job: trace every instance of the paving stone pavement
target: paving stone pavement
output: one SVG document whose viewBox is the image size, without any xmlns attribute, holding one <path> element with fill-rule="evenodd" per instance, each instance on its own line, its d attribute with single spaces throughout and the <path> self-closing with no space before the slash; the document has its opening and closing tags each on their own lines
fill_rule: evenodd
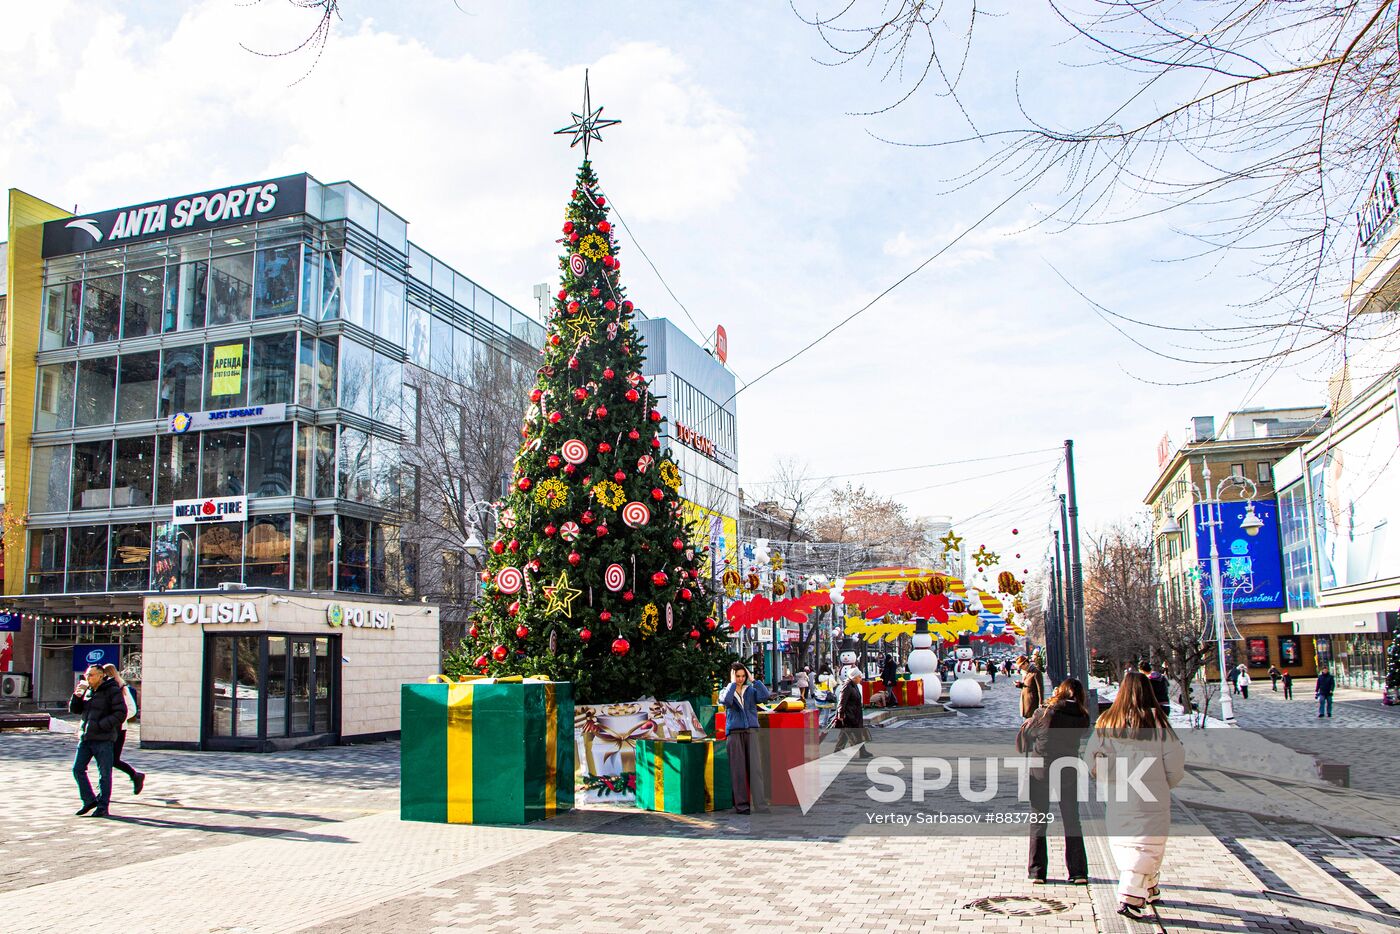
<svg viewBox="0 0 1400 934">
<path fill-rule="evenodd" d="M 0 780 L 9 793 L 0 831 L 0 930 L 71 932 L 75 908 L 99 897 L 102 910 L 126 932 L 368 932 L 717 930 L 870 931 L 1080 931 L 1363 932 L 1400 930 L 1400 847 L 1387 838 L 1335 836 L 1309 824 L 1271 822 L 1228 811 L 1204 811 L 1177 802 L 1174 819 L 1189 831 L 1172 838 L 1164 870 L 1160 925 L 1130 924 L 1112 913 L 1115 869 L 1103 840 L 1090 840 L 1092 887 L 1033 886 L 1024 878 L 1025 838 L 1023 831 L 888 834 L 860 819 L 869 804 L 863 770 L 847 768 L 823 798 L 818 821 L 803 821 L 788 809 L 747 819 L 731 813 L 683 817 L 639 813 L 629 808 L 592 809 L 528 828 L 467 827 L 397 821 L 398 745 L 391 743 L 266 755 L 133 752 L 130 757 L 153 776 L 141 799 L 119 791 L 112 822 L 72 817 L 76 796 L 68 770 L 73 738 L 46 734 L 0 734 Z M 874 751 L 893 754 L 928 743 L 980 740 L 974 728 L 1015 726 L 1015 690 L 999 681 L 981 710 L 874 733 Z M 1050 831 L 1052 868 L 1061 855 L 1056 827 Z M 1018 807 L 1002 792 L 985 809 Z"/>
</svg>

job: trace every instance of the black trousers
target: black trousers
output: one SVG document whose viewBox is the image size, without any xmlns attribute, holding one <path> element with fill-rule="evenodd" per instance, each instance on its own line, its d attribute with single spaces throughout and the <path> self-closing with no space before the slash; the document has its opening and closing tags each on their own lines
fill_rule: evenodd
<svg viewBox="0 0 1400 934">
<path fill-rule="evenodd" d="M 1057 776 L 1059 787 L 1059 809 L 1065 837 L 1065 860 L 1069 878 L 1088 878 L 1087 856 L 1083 840 L 1078 805 L 1077 773 L 1071 769 L 1064 769 Z M 1028 861 L 1028 877 L 1046 879 L 1048 874 L 1048 823 L 1034 821 L 1030 826 L 1030 835 Z M 1050 780 L 1048 776 L 1039 778 L 1032 775 L 1029 782 L 1030 807 L 1032 814 L 1047 816 L 1050 812 Z"/>
<path fill-rule="evenodd" d="M 727 731 L 727 745 L 733 802 L 738 813 L 748 813 L 753 806 L 762 809 L 765 803 L 764 782 L 759 744 L 759 729 L 746 728 Z"/>
<path fill-rule="evenodd" d="M 1284 686 L 1284 695 L 1285 699 L 1292 699 L 1293 695 L 1293 687 L 1291 682 L 1286 682 Z"/>
<path fill-rule="evenodd" d="M 114 759 L 113 768 L 124 773 L 134 782 L 138 773 L 131 765 L 123 761 L 122 753 L 127 734 L 126 729 L 120 729 L 117 733 L 114 749 Z"/>
</svg>

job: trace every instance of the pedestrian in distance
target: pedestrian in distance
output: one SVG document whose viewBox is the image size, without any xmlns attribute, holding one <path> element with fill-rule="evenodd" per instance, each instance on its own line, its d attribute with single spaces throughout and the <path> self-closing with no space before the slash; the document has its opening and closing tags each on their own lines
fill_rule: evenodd
<svg viewBox="0 0 1400 934">
<path fill-rule="evenodd" d="M 143 791 L 146 774 L 139 772 L 123 760 L 123 753 L 129 724 L 134 721 L 137 715 L 137 705 L 130 687 L 120 675 L 115 665 L 109 663 L 103 666 L 104 674 L 120 687 L 126 714 L 118 733 L 114 748 L 114 768 L 124 773 L 132 782 L 134 795 L 139 795 Z"/>
<path fill-rule="evenodd" d="M 840 733 L 836 746 L 836 752 L 849 746 L 869 743 L 869 734 L 863 723 L 863 698 L 861 684 L 863 677 L 857 669 L 842 685 L 839 692 L 837 714 L 831 726 L 839 729 Z M 873 758 L 873 754 L 862 746 L 859 758 Z"/>
<path fill-rule="evenodd" d="M 805 705 L 808 701 L 810 692 L 811 676 L 809 668 L 804 667 L 797 672 L 794 679 L 794 684 L 798 692 L 799 697 L 803 700 Z"/>
<path fill-rule="evenodd" d="M 1165 713 L 1170 714 L 1169 684 L 1165 674 L 1159 671 L 1155 671 L 1149 663 L 1144 661 L 1139 666 L 1139 672 L 1147 677 L 1157 702 L 1161 705 Z"/>
<path fill-rule="evenodd" d="M 1240 665 L 1237 670 L 1235 682 L 1236 682 L 1239 692 L 1243 700 L 1248 700 L 1248 695 L 1251 679 L 1244 665 Z"/>
<path fill-rule="evenodd" d="M 1326 717 L 1331 719 L 1333 710 L 1333 696 L 1335 689 L 1335 678 L 1326 667 L 1320 669 L 1315 686 L 1315 698 L 1318 702 L 1318 718 Z"/>
<path fill-rule="evenodd" d="M 1231 690 L 1232 695 L 1238 693 L 1238 678 L 1241 667 L 1237 666 L 1229 671 L 1227 675 Z"/>
<path fill-rule="evenodd" d="M 1286 671 L 1282 675 L 1281 679 L 1284 690 L 1284 700 L 1291 700 L 1293 697 L 1293 677 L 1291 673 Z"/>
<path fill-rule="evenodd" d="M 1067 678 L 1054 689 L 1044 705 L 1023 725 L 1017 739 L 1017 749 L 1030 758 L 1042 760 L 1043 765 L 1029 769 L 1029 796 L 1031 813 L 1028 876 L 1034 884 L 1045 884 L 1048 873 L 1048 826 L 1051 800 L 1058 800 L 1065 839 L 1065 861 L 1070 884 L 1088 885 L 1088 863 L 1080 824 L 1078 768 L 1066 767 L 1080 761 L 1080 743 L 1090 727 L 1086 691 L 1076 678 Z"/>
<path fill-rule="evenodd" d="M 892 653 L 887 653 L 884 657 L 881 672 L 881 677 L 884 691 L 889 693 L 891 702 L 888 706 L 895 706 L 897 702 L 894 691 L 894 687 L 897 677 L 897 663 Z"/>
<path fill-rule="evenodd" d="M 1271 689 L 1274 693 L 1278 691 L 1278 684 L 1281 674 L 1280 670 L 1275 666 L 1271 665 L 1268 671 L 1268 674 L 1271 680 Z"/>
<path fill-rule="evenodd" d="M 995 684 L 996 676 L 998 665 L 993 661 L 987 663 L 987 671 L 989 675 L 991 684 Z"/>
<path fill-rule="evenodd" d="M 1021 655 L 1017 660 L 1018 681 L 1012 683 L 1021 690 L 1020 710 L 1023 720 L 1031 717 L 1042 704 L 1044 697 L 1040 671 L 1027 656 Z"/>
<path fill-rule="evenodd" d="M 120 688 L 99 666 L 90 666 L 76 686 L 69 703 L 70 712 L 82 715 L 78 745 L 72 769 L 83 805 L 77 812 L 78 817 L 90 813 L 95 817 L 107 817 L 111 792 L 111 774 L 115 757 L 115 746 L 126 712 Z M 95 759 L 99 766 L 99 791 L 94 795 L 88 774 L 88 765 Z"/>
<path fill-rule="evenodd" d="M 1159 877 L 1170 827 L 1170 789 L 1181 781 L 1185 772 L 1185 752 L 1145 677 L 1137 671 L 1125 676 L 1111 707 L 1098 717 L 1087 753 L 1091 775 L 1106 788 L 1105 826 L 1114 860 L 1120 874 L 1117 890 L 1120 915 L 1141 920 L 1146 905 L 1159 899 Z"/>
<path fill-rule="evenodd" d="M 720 691 L 719 700 L 726 713 L 726 731 L 732 794 L 735 810 L 741 814 L 748 814 L 755 805 L 762 803 L 764 787 L 758 743 L 759 722 L 757 704 L 771 697 L 769 690 L 763 682 L 753 680 L 750 670 L 741 662 L 736 661 L 730 667 L 730 682 Z"/>
</svg>

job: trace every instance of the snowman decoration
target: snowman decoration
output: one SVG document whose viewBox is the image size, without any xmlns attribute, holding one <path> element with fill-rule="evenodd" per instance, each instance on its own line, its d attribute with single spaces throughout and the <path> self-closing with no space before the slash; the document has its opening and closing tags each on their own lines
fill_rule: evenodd
<svg viewBox="0 0 1400 934">
<path fill-rule="evenodd" d="M 924 697 L 930 701 L 935 701 L 941 696 L 942 684 L 937 672 L 938 664 L 937 656 L 932 650 L 932 638 L 928 630 L 927 620 L 920 619 L 916 623 L 912 643 L 912 648 L 907 661 L 910 679 L 922 680 Z"/>
<path fill-rule="evenodd" d="M 972 647 L 958 647 L 955 652 L 956 663 L 955 668 L 956 678 L 949 690 L 949 705 L 956 708 L 981 707 L 983 691 L 976 668 Z"/>
</svg>

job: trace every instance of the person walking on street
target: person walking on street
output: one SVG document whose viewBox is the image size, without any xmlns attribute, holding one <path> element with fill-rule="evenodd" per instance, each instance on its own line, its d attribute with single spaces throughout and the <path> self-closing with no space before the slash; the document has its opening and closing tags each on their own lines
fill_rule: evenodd
<svg viewBox="0 0 1400 934">
<path fill-rule="evenodd" d="M 1248 693 L 1251 680 L 1247 670 L 1244 665 L 1240 665 L 1237 670 L 1236 675 L 1236 683 L 1240 694 L 1243 700 L 1248 700 Z"/>
<path fill-rule="evenodd" d="M 1071 885 L 1088 885 L 1088 864 L 1079 817 L 1078 774 L 1077 769 L 1056 765 L 1065 760 L 1079 760 L 1080 742 L 1091 727 L 1086 705 L 1087 696 L 1082 683 L 1073 678 L 1067 678 L 1054 689 L 1045 704 L 1023 726 L 1017 740 L 1018 750 L 1029 757 L 1041 759 L 1044 765 L 1029 770 L 1029 796 L 1031 813 L 1028 876 L 1034 884 L 1045 884 L 1048 872 L 1048 843 L 1047 834 L 1051 799 L 1057 800 L 1064 828 L 1066 868 Z"/>
<path fill-rule="evenodd" d="M 881 677 L 883 684 L 883 690 L 889 694 L 892 702 L 889 706 L 894 706 L 896 698 L 894 686 L 897 678 L 897 665 L 893 653 L 889 653 L 884 656 L 881 672 Z"/>
<path fill-rule="evenodd" d="M 1326 717 L 1331 719 L 1333 708 L 1333 696 L 1335 689 L 1335 677 L 1324 667 L 1319 672 L 1315 687 L 1315 697 L 1318 702 L 1318 718 Z"/>
<path fill-rule="evenodd" d="M 841 731 L 836 746 L 836 751 L 840 751 L 848 746 L 869 743 L 869 732 L 863 725 L 863 698 L 861 684 L 863 679 L 861 673 L 857 670 L 841 685 L 838 702 L 837 715 L 832 725 Z M 873 754 L 866 748 L 862 748 L 859 754 L 859 758 L 873 758 Z"/>
<path fill-rule="evenodd" d="M 996 676 L 998 665 L 993 661 L 989 661 L 987 664 L 987 671 L 990 677 L 990 684 L 995 684 Z"/>
<path fill-rule="evenodd" d="M 1271 665 L 1268 671 L 1268 674 L 1271 680 L 1271 688 L 1273 692 L 1277 692 L 1278 688 L 1278 684 L 1281 673 L 1277 666 Z"/>
<path fill-rule="evenodd" d="M 119 686 L 97 666 L 89 666 L 69 701 L 69 712 L 82 715 L 79 741 L 72 769 L 83 805 L 77 812 L 78 817 L 90 813 L 95 817 L 107 817 L 111 792 L 111 774 L 115 756 L 115 745 L 126 711 Z M 88 764 L 96 759 L 99 772 L 99 791 L 94 795 L 88 775 Z"/>
<path fill-rule="evenodd" d="M 1237 666 L 1229 671 L 1227 676 L 1231 689 L 1231 694 L 1237 694 L 1239 690 L 1238 683 L 1238 677 L 1241 667 Z"/>
<path fill-rule="evenodd" d="M 103 666 L 104 674 L 110 679 L 114 680 L 120 688 L 127 715 L 121 725 L 114 747 L 114 768 L 124 773 L 132 782 L 134 795 L 140 795 L 144 786 L 146 775 L 138 771 L 124 761 L 122 756 L 127 736 L 128 725 L 137 717 L 137 705 L 130 687 L 121 676 L 115 665 L 109 663 Z"/>
<path fill-rule="evenodd" d="M 762 681 L 754 681 L 748 668 L 741 661 L 731 664 L 730 683 L 720 692 L 719 702 L 725 708 L 727 743 L 732 793 L 735 810 L 741 814 L 748 814 L 756 801 L 763 802 L 763 780 L 757 735 L 759 727 L 757 704 L 770 698 L 770 691 Z"/>
<path fill-rule="evenodd" d="M 808 702 L 808 698 L 810 689 L 810 673 L 809 669 L 804 667 L 798 670 L 794 678 L 794 686 L 798 692 L 798 696 L 803 700 L 804 705 Z"/>
<path fill-rule="evenodd" d="M 1171 790 L 1185 775 L 1185 752 L 1144 675 L 1134 671 L 1124 677 L 1111 708 L 1098 717 L 1086 757 L 1090 764 L 1090 772 L 1102 788 L 1110 791 L 1105 809 L 1105 826 L 1114 861 L 1120 872 L 1117 893 L 1120 903 L 1118 914 L 1134 919 L 1142 919 L 1144 906 L 1159 899 L 1159 877 L 1171 822 Z"/>
<path fill-rule="evenodd" d="M 1157 702 L 1161 705 L 1165 713 L 1170 714 L 1169 686 L 1168 681 L 1164 673 L 1153 670 L 1151 665 L 1144 661 L 1139 666 L 1139 671 L 1147 677 Z"/>
<path fill-rule="evenodd" d="M 1281 678 L 1284 690 L 1284 700 L 1291 700 L 1293 697 L 1293 677 L 1291 672 L 1284 671 Z"/>
<path fill-rule="evenodd" d="M 1020 680 L 1014 683 L 1021 691 L 1020 709 L 1022 718 L 1028 720 L 1043 703 L 1043 686 L 1041 681 L 1040 672 L 1025 655 L 1017 657 L 1017 668 Z"/>
</svg>

